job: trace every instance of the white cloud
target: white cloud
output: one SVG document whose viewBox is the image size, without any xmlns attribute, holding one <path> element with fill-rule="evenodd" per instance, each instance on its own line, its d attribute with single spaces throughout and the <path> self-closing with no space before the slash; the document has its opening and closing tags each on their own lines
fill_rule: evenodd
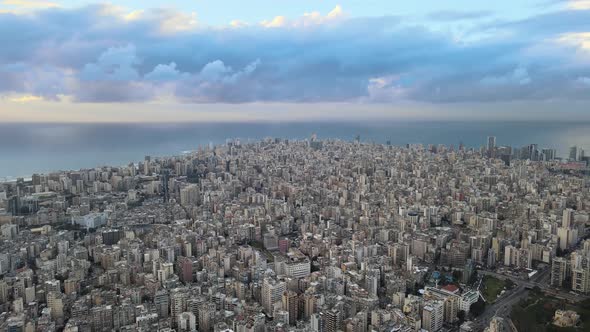
<svg viewBox="0 0 590 332">
<path fill-rule="evenodd" d="M 263 26 L 267 28 L 272 28 L 283 27 L 287 25 L 287 19 L 283 16 L 276 16 L 276 17 L 269 21 L 265 20 L 260 23 Z"/>
<path fill-rule="evenodd" d="M 345 16 L 342 6 L 338 5 L 326 15 L 324 16 L 320 13 L 316 11 L 305 13 L 297 19 L 293 20 L 289 20 L 284 16 L 277 16 L 271 20 L 265 20 L 260 23 L 263 27 L 270 28 L 295 27 L 306 27 L 319 25 L 340 20 Z"/>
<path fill-rule="evenodd" d="M 199 24 L 196 12 L 187 13 L 173 9 L 164 8 L 144 10 L 142 9 L 134 10 L 130 10 L 122 6 L 107 4 L 100 4 L 98 12 L 100 15 L 117 18 L 127 23 L 142 22 L 149 22 L 157 25 L 158 31 L 163 34 L 171 34 L 193 30 L 198 28 Z"/>
<path fill-rule="evenodd" d="M 178 79 L 185 75 L 185 78 L 188 74 L 184 73 L 180 73 L 177 67 L 176 63 L 172 62 L 169 64 L 160 64 L 155 67 L 152 72 L 145 75 L 145 79 L 156 81 L 170 81 Z"/>
<path fill-rule="evenodd" d="M 40 1 L 18 0 L 5 0 L 1 2 L 4 5 L 27 9 L 34 9 L 53 8 L 58 7 L 60 6 L 56 3 L 48 1 Z"/>
<path fill-rule="evenodd" d="M 45 100 L 42 98 L 44 97 L 32 95 L 20 95 L 22 96 L 13 97 L 9 99 L 11 102 L 20 103 L 27 103 Z"/>
<path fill-rule="evenodd" d="M 197 14 L 198 13 L 194 12 L 188 14 L 181 12 L 169 10 L 161 10 L 159 20 L 160 18 L 160 28 L 162 32 L 167 33 L 171 33 L 187 31 L 194 29 L 198 27 Z"/>
<path fill-rule="evenodd" d="M 239 20 L 233 20 L 228 24 L 233 28 L 241 28 L 249 26 L 250 25 L 246 22 Z"/>
<path fill-rule="evenodd" d="M 141 19 L 144 16 L 145 12 L 144 10 L 134 10 L 123 16 L 126 21 L 132 21 Z"/>
<path fill-rule="evenodd" d="M 575 10 L 590 10 L 590 0 L 572 0 L 567 2 L 567 8 Z"/>
<path fill-rule="evenodd" d="M 565 44 L 574 46 L 580 48 L 584 50 L 590 50 L 590 32 L 572 32 L 563 34 L 558 38 L 558 42 Z"/>
<path fill-rule="evenodd" d="M 138 79 L 139 75 L 136 68 L 141 62 L 136 54 L 136 49 L 134 45 L 129 45 L 122 47 L 114 47 L 110 48 L 101 54 L 96 63 L 89 63 L 85 65 L 81 73 L 80 77 L 84 80 L 129 81 Z"/>
<path fill-rule="evenodd" d="M 201 71 L 198 76 L 201 81 L 210 82 L 219 82 L 229 84 L 234 83 L 243 77 L 252 74 L 260 63 L 260 60 L 257 60 L 247 65 L 243 70 L 239 71 L 235 71 L 230 67 L 225 65 L 223 61 L 219 60 L 216 60 L 205 65 Z"/>
<path fill-rule="evenodd" d="M 327 18 L 332 19 L 336 19 L 341 17 L 344 16 L 344 12 L 341 6 L 340 5 L 336 5 L 336 6 L 333 10 L 328 13 Z"/>
<path fill-rule="evenodd" d="M 378 77 L 370 79 L 367 89 L 368 93 L 368 98 L 361 99 L 362 101 L 377 102 L 390 102 L 402 100 L 408 96 L 409 88 L 403 86 L 400 81 L 400 76 L 396 75 L 392 75 L 390 76 Z"/>
</svg>

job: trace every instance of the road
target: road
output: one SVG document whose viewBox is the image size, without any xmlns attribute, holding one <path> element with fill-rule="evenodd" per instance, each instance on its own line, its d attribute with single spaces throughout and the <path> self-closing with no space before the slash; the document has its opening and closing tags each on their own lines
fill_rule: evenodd
<svg viewBox="0 0 590 332">
<path fill-rule="evenodd" d="M 490 271 L 478 270 L 479 274 L 492 276 L 496 278 L 504 280 L 508 279 L 514 282 L 516 286 L 511 290 L 505 292 L 497 298 L 495 302 L 487 305 L 485 310 L 474 322 L 477 331 L 483 331 L 489 324 L 493 317 L 509 318 L 512 306 L 516 304 L 521 300 L 526 298 L 529 292 L 527 288 L 539 287 L 545 293 L 555 297 L 574 302 L 582 301 L 589 298 L 587 295 L 575 294 L 554 289 L 548 285 L 547 278 L 550 274 L 550 269 L 547 268 L 540 271 L 529 280 L 524 280 L 510 275 L 502 274 Z"/>
<path fill-rule="evenodd" d="M 474 323 L 477 331 L 483 331 L 487 326 L 488 328 L 490 322 L 493 317 L 498 317 L 507 318 L 509 317 L 512 306 L 528 296 L 528 291 L 524 285 L 518 285 L 512 290 L 508 291 L 503 294 L 493 303 L 487 305 L 485 311 L 477 319 Z"/>
<path fill-rule="evenodd" d="M 569 301 L 573 303 L 590 299 L 590 296 L 574 293 L 567 292 L 551 287 L 547 281 L 546 283 L 546 278 L 550 273 L 550 269 L 546 268 L 535 275 L 529 280 L 524 280 L 514 276 L 483 270 L 478 270 L 479 274 L 487 275 L 504 280 L 508 279 L 512 281 L 516 284 L 531 288 L 538 287 L 544 292 L 555 297 Z"/>
</svg>

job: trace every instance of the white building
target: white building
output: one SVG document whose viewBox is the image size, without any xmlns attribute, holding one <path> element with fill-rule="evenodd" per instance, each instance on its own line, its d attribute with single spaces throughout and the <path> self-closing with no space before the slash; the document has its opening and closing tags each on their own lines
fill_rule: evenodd
<svg viewBox="0 0 590 332">
<path fill-rule="evenodd" d="M 179 331 L 196 331 L 196 317 L 193 313 L 189 312 L 183 312 L 177 316 L 177 324 Z"/>
<path fill-rule="evenodd" d="M 460 301 L 460 307 L 459 309 L 467 313 L 469 312 L 471 305 L 477 302 L 479 297 L 479 293 L 476 291 L 471 291 L 473 290 L 469 291 L 468 291 L 463 294 L 462 295 Z"/>
<path fill-rule="evenodd" d="M 72 223 L 88 229 L 93 228 L 97 228 L 106 224 L 107 220 L 107 214 L 103 212 L 104 213 L 92 213 L 82 216 L 78 216 L 72 217 Z"/>
</svg>

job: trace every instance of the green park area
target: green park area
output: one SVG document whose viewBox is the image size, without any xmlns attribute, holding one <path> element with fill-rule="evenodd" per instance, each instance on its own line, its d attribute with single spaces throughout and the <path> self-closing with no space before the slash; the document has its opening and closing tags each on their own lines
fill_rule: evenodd
<svg viewBox="0 0 590 332">
<path fill-rule="evenodd" d="M 487 303 L 491 303 L 495 302 L 497 298 L 503 290 L 507 290 L 511 289 L 514 285 L 509 279 L 505 281 L 491 276 L 485 276 L 483 279 L 483 286 L 481 292 Z"/>
<path fill-rule="evenodd" d="M 590 331 L 590 299 L 573 305 L 552 297 L 546 296 L 539 290 L 537 289 L 530 292 L 529 296 L 512 307 L 511 318 L 515 326 L 519 332 L 573 332 Z M 580 315 L 580 323 L 575 327 L 558 327 L 552 324 L 554 314 L 557 309 L 564 310 L 570 310 L 574 311 Z"/>
</svg>

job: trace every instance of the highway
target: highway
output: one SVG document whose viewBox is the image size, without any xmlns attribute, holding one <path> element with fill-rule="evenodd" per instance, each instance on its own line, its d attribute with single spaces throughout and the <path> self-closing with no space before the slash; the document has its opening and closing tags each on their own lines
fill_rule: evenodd
<svg viewBox="0 0 590 332">
<path fill-rule="evenodd" d="M 488 303 L 483 313 L 474 321 L 477 331 L 483 331 L 489 324 L 493 317 L 509 318 L 512 306 L 516 304 L 521 300 L 526 298 L 529 292 L 527 288 L 539 287 L 545 293 L 552 296 L 572 302 L 577 302 L 585 300 L 590 297 L 585 295 L 569 293 L 550 287 L 547 279 L 550 275 L 550 269 L 547 268 L 540 271 L 529 280 L 524 280 L 514 276 L 483 270 L 478 270 L 478 274 L 492 276 L 496 278 L 504 280 L 509 279 L 515 283 L 515 288 L 507 291 L 498 297 L 494 303 Z"/>
<path fill-rule="evenodd" d="M 524 285 L 519 285 L 512 290 L 506 292 L 502 295 L 493 303 L 487 305 L 485 311 L 474 321 L 477 331 L 482 331 L 489 326 L 491 319 L 495 317 L 509 318 L 512 306 L 518 303 L 522 299 L 526 298 L 528 295 L 528 291 Z"/>
<path fill-rule="evenodd" d="M 550 268 L 540 271 L 529 280 L 524 280 L 514 276 L 483 270 L 478 270 L 479 274 L 487 275 L 504 280 L 508 279 L 519 285 L 532 288 L 539 287 L 543 292 L 555 297 L 569 301 L 573 303 L 585 300 L 590 299 L 590 296 L 563 291 L 550 286 L 546 278 L 550 273 Z"/>
</svg>

